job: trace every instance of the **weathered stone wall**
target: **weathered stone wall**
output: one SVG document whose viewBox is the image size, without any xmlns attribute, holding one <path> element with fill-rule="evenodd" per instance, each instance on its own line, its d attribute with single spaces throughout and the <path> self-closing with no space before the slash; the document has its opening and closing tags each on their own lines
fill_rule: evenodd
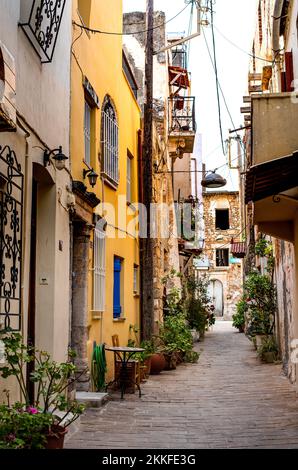
<svg viewBox="0 0 298 470">
<path fill-rule="evenodd" d="M 157 212 L 154 242 L 154 277 L 153 281 L 154 293 L 154 324 L 155 332 L 158 332 L 158 324 L 163 318 L 163 308 L 164 286 L 162 282 L 163 277 L 172 269 L 179 271 L 179 259 L 176 220 L 173 214 L 167 217 L 167 208 L 173 206 L 174 199 L 171 175 L 167 172 L 171 171 L 171 161 L 166 143 L 168 126 L 167 100 L 169 95 L 167 54 L 161 53 L 154 56 L 153 73 L 154 77 L 153 102 L 154 115 L 153 144 L 153 202 L 157 205 L 164 205 L 164 209 Z M 143 110 L 145 97 L 145 33 L 139 34 L 127 35 L 123 37 L 123 45 L 126 56 L 133 71 L 139 88 L 138 93 L 138 103 Z M 141 12 L 124 13 L 123 22 L 123 29 L 125 33 L 137 31 L 142 31 L 146 29 L 146 14 Z M 155 52 L 165 46 L 166 42 L 165 26 L 154 29 L 153 39 Z M 154 26 L 164 25 L 166 15 L 158 10 L 154 15 Z M 157 167 L 159 173 L 154 172 Z M 163 231 L 167 229 L 168 235 Z"/>
<path fill-rule="evenodd" d="M 243 265 L 242 260 L 235 261 L 230 251 L 229 256 L 230 263 L 228 267 L 216 267 L 216 249 L 223 248 L 230 250 L 230 245 L 232 237 L 236 241 L 241 241 L 241 217 L 239 197 L 239 192 L 204 192 L 203 197 L 204 220 L 205 230 L 205 247 L 203 255 L 209 259 L 210 266 L 208 272 L 211 281 L 216 280 L 220 281 L 223 286 L 223 317 L 227 320 L 231 319 L 236 310 L 236 303 L 240 300 L 242 293 Z M 216 229 L 216 209 L 229 209 L 229 214 L 230 228 L 227 230 L 220 230 Z"/>
</svg>

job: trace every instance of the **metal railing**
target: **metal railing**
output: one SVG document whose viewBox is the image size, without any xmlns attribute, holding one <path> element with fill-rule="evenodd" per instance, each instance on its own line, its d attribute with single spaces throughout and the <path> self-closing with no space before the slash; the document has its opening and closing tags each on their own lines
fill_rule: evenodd
<svg viewBox="0 0 298 470">
<path fill-rule="evenodd" d="M 179 96 L 172 97 L 168 99 L 168 112 L 169 132 L 196 132 L 195 107 L 195 97 L 185 97 L 177 95 Z"/>
</svg>

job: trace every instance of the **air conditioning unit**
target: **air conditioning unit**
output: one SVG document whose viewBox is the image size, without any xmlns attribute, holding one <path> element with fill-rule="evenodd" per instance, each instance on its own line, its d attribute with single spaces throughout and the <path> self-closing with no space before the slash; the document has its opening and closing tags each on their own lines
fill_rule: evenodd
<svg viewBox="0 0 298 470">
<path fill-rule="evenodd" d="M 15 60 L 1 41 L 0 42 L 0 132 L 11 132 L 16 131 L 16 94 L 15 71 Z"/>
</svg>

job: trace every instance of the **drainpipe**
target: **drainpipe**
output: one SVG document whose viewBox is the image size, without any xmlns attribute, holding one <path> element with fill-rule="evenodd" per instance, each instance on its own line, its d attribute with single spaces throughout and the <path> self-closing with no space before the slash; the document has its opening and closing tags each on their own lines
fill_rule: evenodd
<svg viewBox="0 0 298 470">
<path fill-rule="evenodd" d="M 279 44 L 280 36 L 280 31 L 281 17 L 284 4 L 284 0 L 276 0 L 275 3 L 273 15 L 272 39 L 272 46 L 274 58 L 274 60 L 279 53 L 280 49 L 280 42 Z"/>
</svg>

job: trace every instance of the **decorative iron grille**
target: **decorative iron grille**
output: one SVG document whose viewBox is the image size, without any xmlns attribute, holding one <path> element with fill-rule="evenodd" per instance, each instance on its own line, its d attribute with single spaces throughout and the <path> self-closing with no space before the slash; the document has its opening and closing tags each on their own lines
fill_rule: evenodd
<svg viewBox="0 0 298 470">
<path fill-rule="evenodd" d="M 169 107 L 168 105 L 169 114 L 170 132 L 196 132 L 195 106 L 195 97 L 183 96 L 177 95 L 169 98 Z"/>
<path fill-rule="evenodd" d="M 49 63 L 52 61 L 61 24 L 66 0 L 34 0 L 31 7 L 28 20 L 24 22 L 20 23 L 20 25 L 40 58 L 42 63 Z"/>
<path fill-rule="evenodd" d="M 22 253 L 22 224 L 23 202 L 23 182 L 24 178 L 15 153 L 9 146 L 0 147 L 0 264 L 0 329 L 10 329 L 17 331 L 21 329 L 21 287 Z"/>
</svg>

